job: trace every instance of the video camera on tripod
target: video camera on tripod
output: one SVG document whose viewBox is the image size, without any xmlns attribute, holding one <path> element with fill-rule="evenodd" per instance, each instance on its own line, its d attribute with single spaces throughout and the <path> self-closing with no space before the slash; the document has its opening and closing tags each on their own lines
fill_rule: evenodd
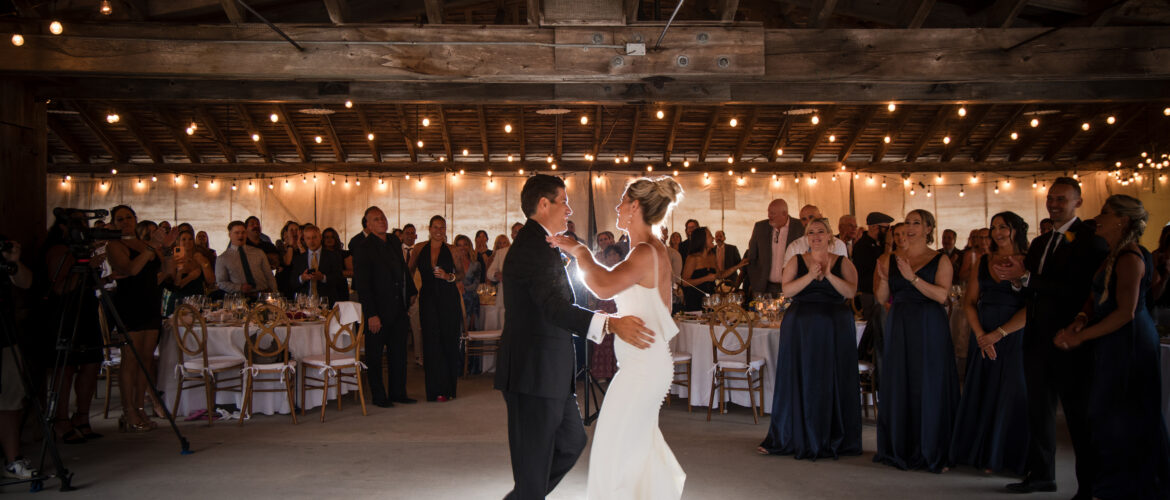
<svg viewBox="0 0 1170 500">
<path fill-rule="evenodd" d="M 52 210 L 56 219 L 55 223 L 67 227 L 66 241 L 72 249 L 75 245 L 88 247 L 93 243 L 100 240 L 111 240 L 120 239 L 124 236 L 120 231 L 109 229 L 89 227 L 88 221 L 92 220 L 103 219 L 109 215 L 109 211 L 104 209 L 84 209 L 57 207 Z"/>
</svg>

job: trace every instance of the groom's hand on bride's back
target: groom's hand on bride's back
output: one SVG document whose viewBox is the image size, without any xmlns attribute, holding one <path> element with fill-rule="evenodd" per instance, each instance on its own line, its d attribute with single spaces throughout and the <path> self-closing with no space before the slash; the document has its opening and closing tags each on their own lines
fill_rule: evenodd
<svg viewBox="0 0 1170 500">
<path fill-rule="evenodd" d="M 647 349 L 654 341 L 654 332 L 648 329 L 642 320 L 634 316 L 626 316 L 622 317 L 611 317 L 609 320 L 609 330 L 628 344 L 640 349 Z"/>
</svg>

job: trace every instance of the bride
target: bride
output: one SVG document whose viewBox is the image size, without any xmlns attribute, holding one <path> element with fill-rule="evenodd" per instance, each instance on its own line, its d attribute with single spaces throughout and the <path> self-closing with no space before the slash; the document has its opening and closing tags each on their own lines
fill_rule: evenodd
<svg viewBox="0 0 1170 500">
<path fill-rule="evenodd" d="M 672 282 L 670 262 L 665 245 L 654 236 L 656 228 L 676 204 L 682 193 L 681 186 L 670 177 L 636 179 L 628 185 L 617 210 L 617 227 L 628 233 L 632 249 L 626 259 L 610 270 L 596 262 L 586 246 L 565 236 L 549 236 L 548 242 L 577 259 L 585 285 L 599 298 L 615 300 L 619 316 L 632 315 L 643 319 L 647 328 L 655 332 L 655 341 L 644 350 L 615 338 L 615 353 L 620 369 L 609 385 L 597 422 L 590 457 L 587 493 L 588 499 L 679 499 L 686 476 L 658 429 L 659 408 L 671 384 L 673 365 L 668 343 L 678 330 L 671 317 L 669 305 Z"/>
</svg>

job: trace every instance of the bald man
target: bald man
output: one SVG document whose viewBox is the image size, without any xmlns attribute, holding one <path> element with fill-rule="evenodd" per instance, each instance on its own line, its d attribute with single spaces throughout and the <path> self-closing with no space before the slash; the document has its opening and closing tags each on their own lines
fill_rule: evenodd
<svg viewBox="0 0 1170 500">
<path fill-rule="evenodd" d="M 807 252 L 810 248 L 806 238 L 802 235 L 794 240 L 788 246 L 782 262 L 786 263 L 796 255 Z M 812 204 L 803 206 L 799 213 L 801 225 L 806 228 L 810 222 L 814 220 L 823 218 L 823 214 L 819 208 Z M 833 236 L 829 243 L 829 252 L 838 255 L 848 257 L 848 248 L 843 241 Z"/>
<path fill-rule="evenodd" d="M 745 258 L 748 262 L 746 269 L 747 287 L 751 293 L 782 293 L 781 276 L 784 262 L 783 258 L 789 245 L 795 240 L 802 237 L 804 228 L 800 221 L 789 216 L 787 203 L 781 199 L 775 199 L 768 206 L 768 218 L 757 222 L 754 226 Z"/>
</svg>

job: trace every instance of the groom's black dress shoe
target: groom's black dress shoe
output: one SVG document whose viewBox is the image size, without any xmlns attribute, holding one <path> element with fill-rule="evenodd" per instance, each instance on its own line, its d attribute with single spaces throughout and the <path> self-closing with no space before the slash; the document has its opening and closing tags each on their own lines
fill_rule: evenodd
<svg viewBox="0 0 1170 500">
<path fill-rule="evenodd" d="M 1007 484 L 1006 488 L 1009 492 L 1016 493 L 1049 492 L 1055 492 L 1057 488 L 1055 481 L 1034 481 L 1026 479 L 1020 482 Z"/>
<path fill-rule="evenodd" d="M 414 404 L 418 402 L 416 401 L 418 400 L 406 397 L 404 398 L 398 398 L 392 399 L 392 402 L 396 403 L 409 404 Z"/>
<path fill-rule="evenodd" d="M 374 400 L 373 405 L 383 408 L 390 408 L 394 406 L 394 403 L 390 401 L 386 400 L 378 400 L 380 401 L 375 401 Z"/>
</svg>

